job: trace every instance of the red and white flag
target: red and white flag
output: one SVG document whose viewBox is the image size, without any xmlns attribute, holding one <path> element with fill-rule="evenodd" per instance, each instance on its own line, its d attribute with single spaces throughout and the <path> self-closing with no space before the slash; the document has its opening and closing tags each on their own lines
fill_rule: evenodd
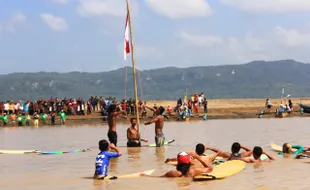
<svg viewBox="0 0 310 190">
<path fill-rule="evenodd" d="M 129 37 L 129 30 L 128 26 L 129 24 L 128 15 L 127 13 L 126 20 L 125 30 L 124 41 L 124 60 L 126 60 L 127 54 L 131 53 L 130 52 Z"/>
</svg>

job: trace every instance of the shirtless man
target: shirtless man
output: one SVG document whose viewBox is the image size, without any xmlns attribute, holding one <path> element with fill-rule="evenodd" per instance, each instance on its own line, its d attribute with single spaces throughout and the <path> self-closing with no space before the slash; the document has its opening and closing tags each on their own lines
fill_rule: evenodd
<svg viewBox="0 0 310 190">
<path fill-rule="evenodd" d="M 126 111 L 124 110 L 117 112 L 116 109 L 119 104 L 118 102 L 117 104 L 113 104 L 109 106 L 107 111 L 108 113 L 108 122 L 109 130 L 107 134 L 107 135 L 109 139 L 110 143 L 113 143 L 116 147 L 117 145 L 117 141 L 116 124 L 116 118 L 117 116 L 122 114 L 126 114 Z"/>
<path fill-rule="evenodd" d="M 219 149 L 208 147 L 204 145 L 201 143 L 200 143 L 196 145 L 195 152 L 201 159 L 207 162 L 212 164 L 213 162 L 216 158 L 218 156 L 222 153 L 221 152 Z M 195 159 L 192 158 L 191 161 L 192 168 L 195 167 L 203 167 L 200 162 L 199 160 Z M 210 150 L 215 152 L 214 154 L 207 156 L 203 153 L 207 150 Z M 177 158 L 168 158 L 166 161 L 166 163 L 170 161 L 177 161 Z M 187 152 L 189 154 L 195 154 L 192 152 Z"/>
<path fill-rule="evenodd" d="M 247 163 L 257 163 L 268 162 L 273 161 L 276 159 L 267 153 L 265 152 L 264 152 L 262 148 L 258 146 L 255 146 L 253 150 L 253 158 L 249 157 L 243 158 L 241 158 L 241 160 Z M 270 159 L 268 160 L 261 160 L 261 155 L 264 154 Z"/>
<path fill-rule="evenodd" d="M 127 130 L 127 137 L 128 141 L 127 143 L 127 147 L 140 147 L 141 145 L 140 141 L 139 143 L 140 138 L 140 134 L 138 132 L 135 127 L 136 125 L 136 118 L 132 118 L 130 119 L 131 125 Z M 148 142 L 147 140 L 143 139 L 141 139 L 141 141 Z"/>
<path fill-rule="evenodd" d="M 178 154 L 177 159 L 177 163 L 176 170 L 172 170 L 159 177 L 183 177 L 181 176 L 188 177 L 193 177 L 200 174 L 204 173 L 208 173 L 212 171 L 213 169 L 212 164 L 209 163 L 203 160 L 200 156 L 195 153 L 191 152 L 191 153 L 182 152 Z M 203 166 L 203 168 L 195 168 L 191 167 L 191 157 L 198 160 Z"/>
<path fill-rule="evenodd" d="M 248 157 L 251 156 L 252 152 L 252 150 L 247 147 L 244 146 L 237 142 L 235 142 L 234 144 L 233 142 L 231 149 L 231 153 L 227 152 L 221 153 L 223 154 L 219 155 L 225 158 L 227 158 L 227 160 L 239 160 L 244 157 Z M 239 153 L 241 149 L 241 148 L 245 150 L 246 152 Z"/>
<path fill-rule="evenodd" d="M 144 123 L 145 125 L 149 125 L 153 123 L 155 123 L 155 139 L 156 147 L 160 147 L 164 146 L 165 138 L 163 133 L 164 119 L 163 112 L 164 114 L 165 108 L 161 106 L 156 109 L 149 107 L 145 105 L 143 106 L 151 110 L 156 114 L 154 118 L 150 121 Z"/>
</svg>

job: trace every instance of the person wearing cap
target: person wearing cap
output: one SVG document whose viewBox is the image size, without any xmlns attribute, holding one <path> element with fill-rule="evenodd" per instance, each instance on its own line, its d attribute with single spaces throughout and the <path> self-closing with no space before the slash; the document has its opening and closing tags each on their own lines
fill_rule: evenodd
<svg viewBox="0 0 310 190">
<path fill-rule="evenodd" d="M 206 146 L 201 143 L 200 143 L 196 145 L 195 149 L 195 153 L 199 156 L 204 160 L 207 162 L 213 163 L 213 162 L 216 158 L 218 156 L 222 153 L 219 149 L 213 148 Z M 192 159 L 192 163 L 191 161 L 192 166 L 197 167 L 201 167 L 201 163 L 196 159 Z M 206 150 L 210 150 L 215 152 L 212 156 L 208 156 L 208 158 L 204 153 Z M 169 158 L 164 162 L 166 163 L 172 161 L 177 161 L 177 158 Z"/>
<path fill-rule="evenodd" d="M 160 106 L 155 109 L 147 106 L 148 105 L 144 105 L 142 106 L 151 110 L 156 114 L 155 118 L 150 121 L 144 123 L 145 125 L 149 125 L 153 123 L 155 123 L 155 139 L 156 147 L 160 147 L 164 146 L 165 141 L 165 137 L 163 131 L 164 122 L 164 118 L 163 113 L 165 112 L 165 108 L 161 106 Z"/>
<path fill-rule="evenodd" d="M 200 174 L 204 173 L 208 173 L 212 171 L 213 169 L 212 164 L 209 163 L 203 160 L 200 156 L 195 153 L 191 152 L 187 153 L 186 152 L 182 152 L 177 155 L 177 163 L 176 170 L 171 170 L 159 177 L 193 177 Z M 203 166 L 203 168 L 195 168 L 191 167 L 191 157 L 198 160 Z"/>
</svg>

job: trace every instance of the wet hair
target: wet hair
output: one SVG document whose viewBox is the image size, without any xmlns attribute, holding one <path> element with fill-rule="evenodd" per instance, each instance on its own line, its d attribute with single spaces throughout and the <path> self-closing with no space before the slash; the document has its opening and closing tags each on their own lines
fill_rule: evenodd
<svg viewBox="0 0 310 190">
<path fill-rule="evenodd" d="M 182 176 L 186 176 L 188 173 L 190 168 L 190 164 L 189 164 L 181 163 L 183 164 L 179 164 L 176 166 L 176 170 L 181 172 L 182 174 Z"/>
<path fill-rule="evenodd" d="M 290 147 L 288 143 L 284 143 L 282 147 L 282 152 L 285 153 L 290 153 Z"/>
<path fill-rule="evenodd" d="M 104 140 L 100 140 L 99 143 L 99 150 L 102 151 L 107 151 L 109 147 L 109 145 L 108 141 L 103 139 Z"/>
<path fill-rule="evenodd" d="M 130 121 L 131 122 L 134 120 L 136 120 L 136 118 L 131 118 Z"/>
<path fill-rule="evenodd" d="M 197 144 L 196 147 L 195 152 L 199 155 L 203 154 L 205 151 L 205 146 L 201 143 Z"/>
<path fill-rule="evenodd" d="M 238 153 L 240 151 L 241 147 L 240 143 L 236 142 L 232 144 L 231 151 L 233 154 Z"/>
<path fill-rule="evenodd" d="M 107 110 L 108 114 L 109 115 L 114 112 L 114 111 L 116 108 L 117 107 L 113 104 L 109 106 Z"/>
<path fill-rule="evenodd" d="M 263 151 L 261 147 L 257 146 L 256 145 L 253 149 L 253 155 L 254 159 L 256 159 L 260 158 L 261 154 L 262 156 Z"/>
<path fill-rule="evenodd" d="M 160 114 L 163 114 L 165 110 L 165 108 L 161 106 L 158 108 L 160 112 Z"/>
</svg>

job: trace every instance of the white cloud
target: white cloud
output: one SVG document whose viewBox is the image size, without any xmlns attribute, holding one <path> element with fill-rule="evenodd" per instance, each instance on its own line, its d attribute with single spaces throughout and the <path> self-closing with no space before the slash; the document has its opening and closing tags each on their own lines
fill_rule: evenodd
<svg viewBox="0 0 310 190">
<path fill-rule="evenodd" d="M 151 9 L 157 13 L 172 19 L 188 18 L 201 17 L 209 16 L 212 14 L 212 10 L 207 1 L 205 0 L 146 0 L 146 2 Z"/>
<path fill-rule="evenodd" d="M 52 0 L 53 3 L 60 4 L 65 4 L 69 3 L 70 0 Z"/>
<path fill-rule="evenodd" d="M 190 48 L 182 45 L 178 45 L 178 54 L 184 56 L 190 56 L 190 60 L 197 65 L 205 65 L 206 63 L 209 65 L 232 64 L 237 64 L 249 62 L 255 60 L 266 60 L 295 59 L 301 61 L 305 61 L 309 62 L 310 58 L 309 52 L 310 50 L 310 32 L 302 32 L 297 29 L 286 29 L 281 27 L 277 27 L 266 34 L 255 35 L 250 32 L 243 37 L 235 38 L 237 37 L 227 37 L 225 38 L 211 35 L 197 34 L 182 32 L 177 36 L 187 43 L 189 43 L 193 46 Z M 189 63 L 181 60 L 180 64 L 188 66 Z"/>
<path fill-rule="evenodd" d="M 62 17 L 57 17 L 51 14 L 47 14 L 45 13 L 40 15 L 42 20 L 54 31 L 59 32 L 68 30 L 68 28 L 69 28 L 67 23 L 66 23 L 65 19 L 61 18 Z"/>
<path fill-rule="evenodd" d="M 268 13 L 280 13 L 295 12 L 306 11 L 310 11 L 310 1 L 308 0 L 220 0 L 220 2 L 226 5 L 234 7 L 239 9 L 243 11 L 257 13 L 261 14 Z"/>
<path fill-rule="evenodd" d="M 0 24 L 0 33 L 3 32 L 17 33 L 16 32 L 17 28 L 23 25 L 26 21 L 26 17 L 23 13 L 19 12 L 15 12 L 8 21 L 1 23 Z"/>
<path fill-rule="evenodd" d="M 306 32 L 302 33 L 295 29 L 286 29 L 279 26 L 275 28 L 275 33 L 278 38 L 279 42 L 285 43 L 283 44 L 290 47 L 304 47 L 302 46 L 310 47 L 310 32 Z"/>
<path fill-rule="evenodd" d="M 183 31 L 183 32 L 180 33 L 179 37 L 184 40 L 194 45 L 201 46 L 206 46 L 208 47 L 213 46 L 217 44 L 221 44 L 223 41 L 223 39 L 219 37 L 210 35 L 194 35 L 187 33 Z"/>
<path fill-rule="evenodd" d="M 79 2 L 77 6 L 77 12 L 83 17 L 89 17 L 98 16 L 109 15 L 119 17 L 125 17 L 127 12 L 126 4 L 126 0 L 79 0 Z M 131 11 L 131 15 L 134 16 L 136 15 L 139 7 L 137 0 L 133 0 L 135 1 L 131 1 L 131 8 L 130 6 Z"/>
</svg>

